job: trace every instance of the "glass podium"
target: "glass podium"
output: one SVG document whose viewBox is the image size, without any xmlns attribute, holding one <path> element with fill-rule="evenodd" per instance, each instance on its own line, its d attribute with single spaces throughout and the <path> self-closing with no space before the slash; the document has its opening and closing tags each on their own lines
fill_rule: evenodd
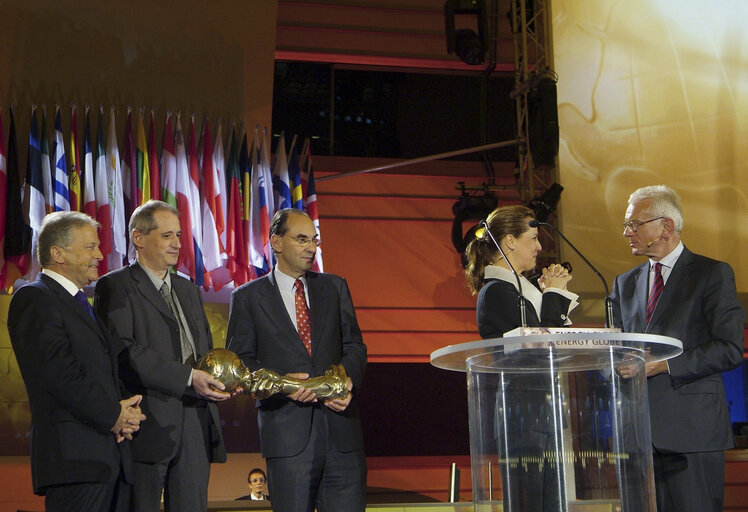
<svg viewBox="0 0 748 512">
<path fill-rule="evenodd" d="M 431 362 L 435 367 L 467 373 L 473 501 L 475 512 L 560 512 L 590 510 L 592 504 L 601 505 L 594 510 L 633 512 L 656 512 L 645 363 L 669 359 L 682 353 L 682 342 L 673 338 L 655 335 L 622 333 L 615 329 L 591 330 L 569 329 L 519 328 L 502 338 L 488 339 L 444 347 L 431 353 Z"/>
</svg>

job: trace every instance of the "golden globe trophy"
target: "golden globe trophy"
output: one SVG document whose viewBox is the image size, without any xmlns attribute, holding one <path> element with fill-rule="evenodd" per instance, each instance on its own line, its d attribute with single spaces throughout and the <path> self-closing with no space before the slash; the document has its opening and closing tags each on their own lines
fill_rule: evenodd
<svg viewBox="0 0 748 512">
<path fill-rule="evenodd" d="M 314 392 L 320 400 L 343 399 L 348 396 L 348 378 L 344 368 L 341 364 L 333 365 L 328 368 L 324 375 L 307 379 L 299 379 L 281 375 L 271 370 L 261 368 L 253 372 L 248 369 L 234 352 L 221 348 L 215 348 L 206 353 L 197 364 L 197 369 L 204 371 L 223 383 L 227 392 L 232 393 L 238 389 L 262 399 L 278 393 L 290 394 L 303 387 Z"/>
</svg>

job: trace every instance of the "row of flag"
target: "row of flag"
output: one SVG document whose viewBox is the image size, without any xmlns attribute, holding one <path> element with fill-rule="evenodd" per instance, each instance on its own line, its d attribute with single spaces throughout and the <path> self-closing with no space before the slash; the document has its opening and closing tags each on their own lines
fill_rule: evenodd
<svg viewBox="0 0 748 512">
<path fill-rule="evenodd" d="M 166 113 L 161 151 L 156 148 L 154 111 L 128 109 L 121 152 L 116 132 L 115 107 L 111 108 L 106 126 L 103 106 L 97 111 L 97 132 L 93 133 L 89 107 L 83 113 L 83 137 L 78 136 L 77 106 L 71 106 L 69 132 L 63 134 L 60 107 L 56 106 L 52 136 L 48 137 L 46 108 L 32 106 L 25 173 L 21 174 L 13 109 L 9 109 L 9 133 L 6 147 L 2 113 L 0 109 L 0 286 L 10 294 L 17 279 L 32 280 L 40 269 L 35 253 L 37 235 L 45 215 L 53 211 L 75 210 L 86 213 L 99 222 L 100 249 L 104 257 L 99 266 L 100 276 L 135 259 L 134 249 L 128 240 L 127 225 L 134 209 L 151 199 L 159 199 L 179 209 L 182 232 L 178 270 L 191 277 L 197 285 L 218 290 L 231 283 L 237 286 L 268 273 L 274 263 L 269 238 L 270 221 L 277 210 L 290 207 L 306 211 L 312 219 L 319 235 L 319 219 L 309 140 L 300 143 L 294 135 L 287 150 L 284 133 L 280 137 L 272 160 L 267 130 L 256 128 L 253 134 L 232 125 L 225 145 L 220 119 L 216 122 L 214 137 L 206 117 L 198 134 L 194 114 L 190 116 L 187 138 L 183 130 L 181 114 Z M 319 248 L 313 270 L 323 271 L 322 256 Z M 146 121 L 149 125 L 148 138 L 145 129 Z"/>
</svg>

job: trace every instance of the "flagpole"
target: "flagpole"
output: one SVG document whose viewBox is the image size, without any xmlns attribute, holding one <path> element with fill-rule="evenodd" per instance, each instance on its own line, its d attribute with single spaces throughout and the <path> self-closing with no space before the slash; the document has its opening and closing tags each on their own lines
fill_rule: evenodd
<svg viewBox="0 0 748 512">
<path fill-rule="evenodd" d="M 398 162 L 366 169 L 315 177 L 317 182 L 355 175 L 379 171 L 436 160 L 498 148 L 512 146 L 521 143 L 523 139 L 515 139 L 506 141 L 493 143 L 454 151 L 436 154 Z"/>
</svg>

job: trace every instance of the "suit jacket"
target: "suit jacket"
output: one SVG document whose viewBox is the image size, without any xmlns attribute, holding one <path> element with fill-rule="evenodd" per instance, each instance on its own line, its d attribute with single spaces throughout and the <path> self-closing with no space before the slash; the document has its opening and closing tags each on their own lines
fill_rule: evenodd
<svg viewBox="0 0 748 512">
<path fill-rule="evenodd" d="M 734 446 L 725 394 L 720 373 L 736 368 L 743 360 L 743 334 L 745 313 L 737 298 L 733 271 L 728 264 L 695 254 L 684 248 L 670 274 L 649 324 L 646 324 L 646 308 L 649 291 L 648 278 L 650 265 L 648 261 L 616 278 L 611 296 L 613 303 L 614 323 L 625 331 L 670 336 L 683 342 L 683 354 L 668 361 L 670 373 L 657 375 L 648 379 L 649 406 L 653 445 L 659 450 L 679 453 L 725 450 Z"/>
<path fill-rule="evenodd" d="M 126 479 L 130 476 L 129 441 L 118 444 L 110 430 L 117 422 L 121 409 L 119 402 L 123 397 L 119 385 L 116 358 L 123 346 L 117 347 L 104 328 L 95 321 L 67 290 L 49 276 L 38 274 L 36 281 L 20 288 L 12 298 L 8 315 L 8 327 L 11 341 L 28 394 L 31 413 L 31 466 L 34 493 L 43 495 L 47 486 L 88 482 L 113 483 L 123 467 Z"/>
<path fill-rule="evenodd" d="M 521 437 L 515 437 L 519 450 L 512 455 L 517 456 L 523 454 L 533 456 L 525 450 L 531 449 L 545 450 L 545 438 L 535 436 L 537 432 L 548 433 L 552 432 L 553 414 L 547 398 L 552 387 L 549 375 L 541 373 L 514 374 L 510 380 L 510 384 L 505 390 L 505 397 L 513 404 L 499 428 L 514 433 L 525 432 Z M 504 333 L 522 325 L 519 309 L 519 292 L 513 284 L 499 279 L 486 279 L 479 292 L 476 311 L 478 328 L 482 339 L 502 337 Z M 571 300 L 557 292 L 543 293 L 540 316 L 530 301 L 526 301 L 526 322 L 528 327 L 563 327 Z M 520 364 L 525 355 L 520 353 L 512 356 L 516 364 Z"/>
<path fill-rule="evenodd" d="M 234 500 L 252 500 L 252 498 L 251 494 L 249 494 L 237 498 Z M 270 501 L 270 499 L 269 495 L 266 495 L 264 493 L 261 500 L 255 500 L 258 501 Z"/>
<path fill-rule="evenodd" d="M 479 292 L 476 309 L 477 323 L 481 337 L 485 339 L 489 338 L 500 337 L 505 333 L 521 325 L 521 318 L 519 308 L 519 292 L 513 284 L 499 279 L 487 279 Z M 563 327 L 571 300 L 558 293 L 549 292 L 543 294 L 540 316 L 535 310 L 531 302 L 526 301 L 526 322 L 529 327 Z"/>
<path fill-rule="evenodd" d="M 355 397 L 362 384 L 366 365 L 366 347 L 363 342 L 349 290 L 345 279 L 335 275 L 307 272 L 306 277 L 311 319 L 312 353 L 310 357 L 286 310 L 272 272 L 266 276 L 243 285 L 234 291 L 232 295 L 226 346 L 239 356 L 251 371 L 264 367 L 280 373 L 303 372 L 313 377 L 322 375 L 330 365 L 341 363 L 354 384 L 353 399 L 344 412 L 336 413 L 325 407 L 317 408 L 327 415 L 330 434 L 338 450 L 348 452 L 363 448 L 359 414 Z M 314 405 L 296 403 L 280 393 L 258 402 L 258 420 L 263 455 L 267 458 L 297 455 L 304 447 L 310 434 Z"/>
<path fill-rule="evenodd" d="M 203 422 L 205 438 L 212 462 L 224 462 L 226 458 L 217 406 L 197 396 L 187 385 L 191 369 L 188 365 L 183 365 L 178 322 L 171 310 L 147 274 L 138 263 L 109 273 L 98 280 L 95 292 L 95 307 L 114 336 L 122 340 L 127 348 L 126 362 L 121 369 L 124 382 L 132 392 L 144 395 L 141 407 L 147 417 L 132 442 L 133 460 L 140 462 L 165 462 L 175 455 L 180 438 L 184 406 L 195 406 L 204 409 Z M 192 282 L 172 273 L 171 278 L 172 289 L 178 298 L 194 340 L 198 359 L 213 347 L 211 333 L 199 291 Z"/>
</svg>

